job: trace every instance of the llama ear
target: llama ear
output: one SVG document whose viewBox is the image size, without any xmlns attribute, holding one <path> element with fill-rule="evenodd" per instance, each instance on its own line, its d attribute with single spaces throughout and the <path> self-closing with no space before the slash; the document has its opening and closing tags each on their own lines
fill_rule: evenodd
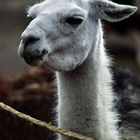
<svg viewBox="0 0 140 140">
<path fill-rule="evenodd" d="M 27 7 L 26 9 L 27 13 L 27 17 L 30 17 L 35 18 L 36 16 L 39 12 L 40 3 L 34 5 L 30 7 Z"/>
<path fill-rule="evenodd" d="M 122 5 L 114 3 L 115 2 L 100 0 L 96 0 L 98 1 L 90 2 L 91 7 L 95 9 L 96 10 L 95 12 L 95 16 L 97 16 L 97 18 L 102 19 L 113 22 L 121 21 L 122 20 L 129 17 L 130 16 L 137 10 L 137 7 L 126 5 Z"/>
</svg>

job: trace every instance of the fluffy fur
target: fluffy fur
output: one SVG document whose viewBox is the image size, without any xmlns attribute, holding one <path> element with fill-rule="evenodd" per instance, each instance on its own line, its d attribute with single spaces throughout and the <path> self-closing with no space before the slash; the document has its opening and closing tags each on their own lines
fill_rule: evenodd
<svg viewBox="0 0 140 140">
<path fill-rule="evenodd" d="M 109 1 L 101 0 L 88 1 L 86 0 L 47 0 L 30 8 L 28 16 L 34 18 L 33 20 L 22 34 L 22 40 L 19 47 L 19 54 L 29 65 L 36 65 L 45 64 L 57 71 L 58 93 L 58 119 L 57 117 L 59 127 L 78 132 L 96 139 L 97 140 L 119 140 L 120 136 L 116 126 L 117 118 L 115 111 L 113 111 L 113 95 L 111 83 L 112 81 L 111 74 L 109 69 L 110 61 L 106 54 L 104 46 L 102 26 L 100 20 L 103 19 L 114 22 L 115 21 L 119 21 L 133 14 L 136 9 L 135 7 L 123 5 L 119 5 Z M 82 22 L 75 26 L 67 22 L 67 18 L 71 17 L 73 21 L 77 18 L 81 18 Z M 68 137 L 59 135 L 59 140 L 74 140 Z"/>
</svg>

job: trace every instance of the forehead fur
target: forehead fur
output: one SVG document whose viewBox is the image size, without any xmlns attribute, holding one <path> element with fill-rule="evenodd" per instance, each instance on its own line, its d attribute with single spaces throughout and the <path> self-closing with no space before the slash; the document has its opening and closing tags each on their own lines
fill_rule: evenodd
<svg viewBox="0 0 140 140">
<path fill-rule="evenodd" d="M 61 6 L 64 10 L 64 8 L 68 10 L 68 8 L 69 10 L 71 6 L 69 5 L 76 5 L 80 7 L 80 8 L 84 8 L 84 10 L 86 6 L 87 7 L 86 1 L 89 1 L 87 0 L 63 0 L 63 3 L 62 0 L 46 0 L 39 3 L 36 3 L 36 4 L 32 6 L 27 9 L 28 16 L 31 17 L 29 16 L 35 17 L 38 13 L 52 9 L 56 10 L 57 9 L 61 9 Z"/>
</svg>

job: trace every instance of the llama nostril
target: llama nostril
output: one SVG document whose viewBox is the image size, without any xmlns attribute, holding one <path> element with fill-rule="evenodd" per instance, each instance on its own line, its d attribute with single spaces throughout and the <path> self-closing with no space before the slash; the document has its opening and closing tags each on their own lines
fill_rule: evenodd
<svg viewBox="0 0 140 140">
<path fill-rule="evenodd" d="M 42 50 L 42 55 L 43 55 L 49 52 L 45 49 Z"/>
<path fill-rule="evenodd" d="M 25 47 L 29 45 L 30 44 L 32 44 L 41 39 L 34 36 L 30 36 L 28 37 L 27 37 L 23 39 L 23 43 Z"/>
</svg>

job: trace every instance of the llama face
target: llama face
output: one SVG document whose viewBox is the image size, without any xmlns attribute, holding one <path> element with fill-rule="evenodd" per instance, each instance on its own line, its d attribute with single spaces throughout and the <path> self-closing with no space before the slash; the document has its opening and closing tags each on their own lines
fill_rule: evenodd
<svg viewBox="0 0 140 140">
<path fill-rule="evenodd" d="M 28 17 L 34 18 L 33 19 L 21 36 L 22 39 L 19 48 L 18 52 L 21 57 L 23 57 L 26 62 L 31 65 L 36 65 L 45 64 L 58 71 L 70 71 L 74 69 L 83 63 L 89 56 L 94 49 L 99 32 L 98 28 L 99 24 L 99 19 L 105 19 L 111 21 L 115 21 L 120 20 L 134 12 L 134 8 L 129 6 L 122 6 L 115 4 L 111 2 L 99 1 L 100 0 L 91 2 L 86 0 L 63 0 L 63 2 L 60 0 L 48 0 L 38 4 L 37 4 L 30 8 L 28 13 Z"/>
<path fill-rule="evenodd" d="M 87 20 L 88 12 L 86 7 L 85 5 L 85 9 L 80 6 L 74 2 L 66 1 L 62 3 L 60 0 L 55 1 L 49 0 L 40 4 L 38 4 L 30 8 L 28 16 L 33 18 L 33 19 L 22 35 L 22 40 L 19 47 L 19 53 L 24 59 L 28 64 L 33 65 L 46 64 L 48 65 L 55 70 L 62 71 L 67 71 L 75 69 L 78 66 L 83 63 L 83 62 L 87 57 L 91 49 L 92 43 L 89 42 L 87 26 Z"/>
</svg>

